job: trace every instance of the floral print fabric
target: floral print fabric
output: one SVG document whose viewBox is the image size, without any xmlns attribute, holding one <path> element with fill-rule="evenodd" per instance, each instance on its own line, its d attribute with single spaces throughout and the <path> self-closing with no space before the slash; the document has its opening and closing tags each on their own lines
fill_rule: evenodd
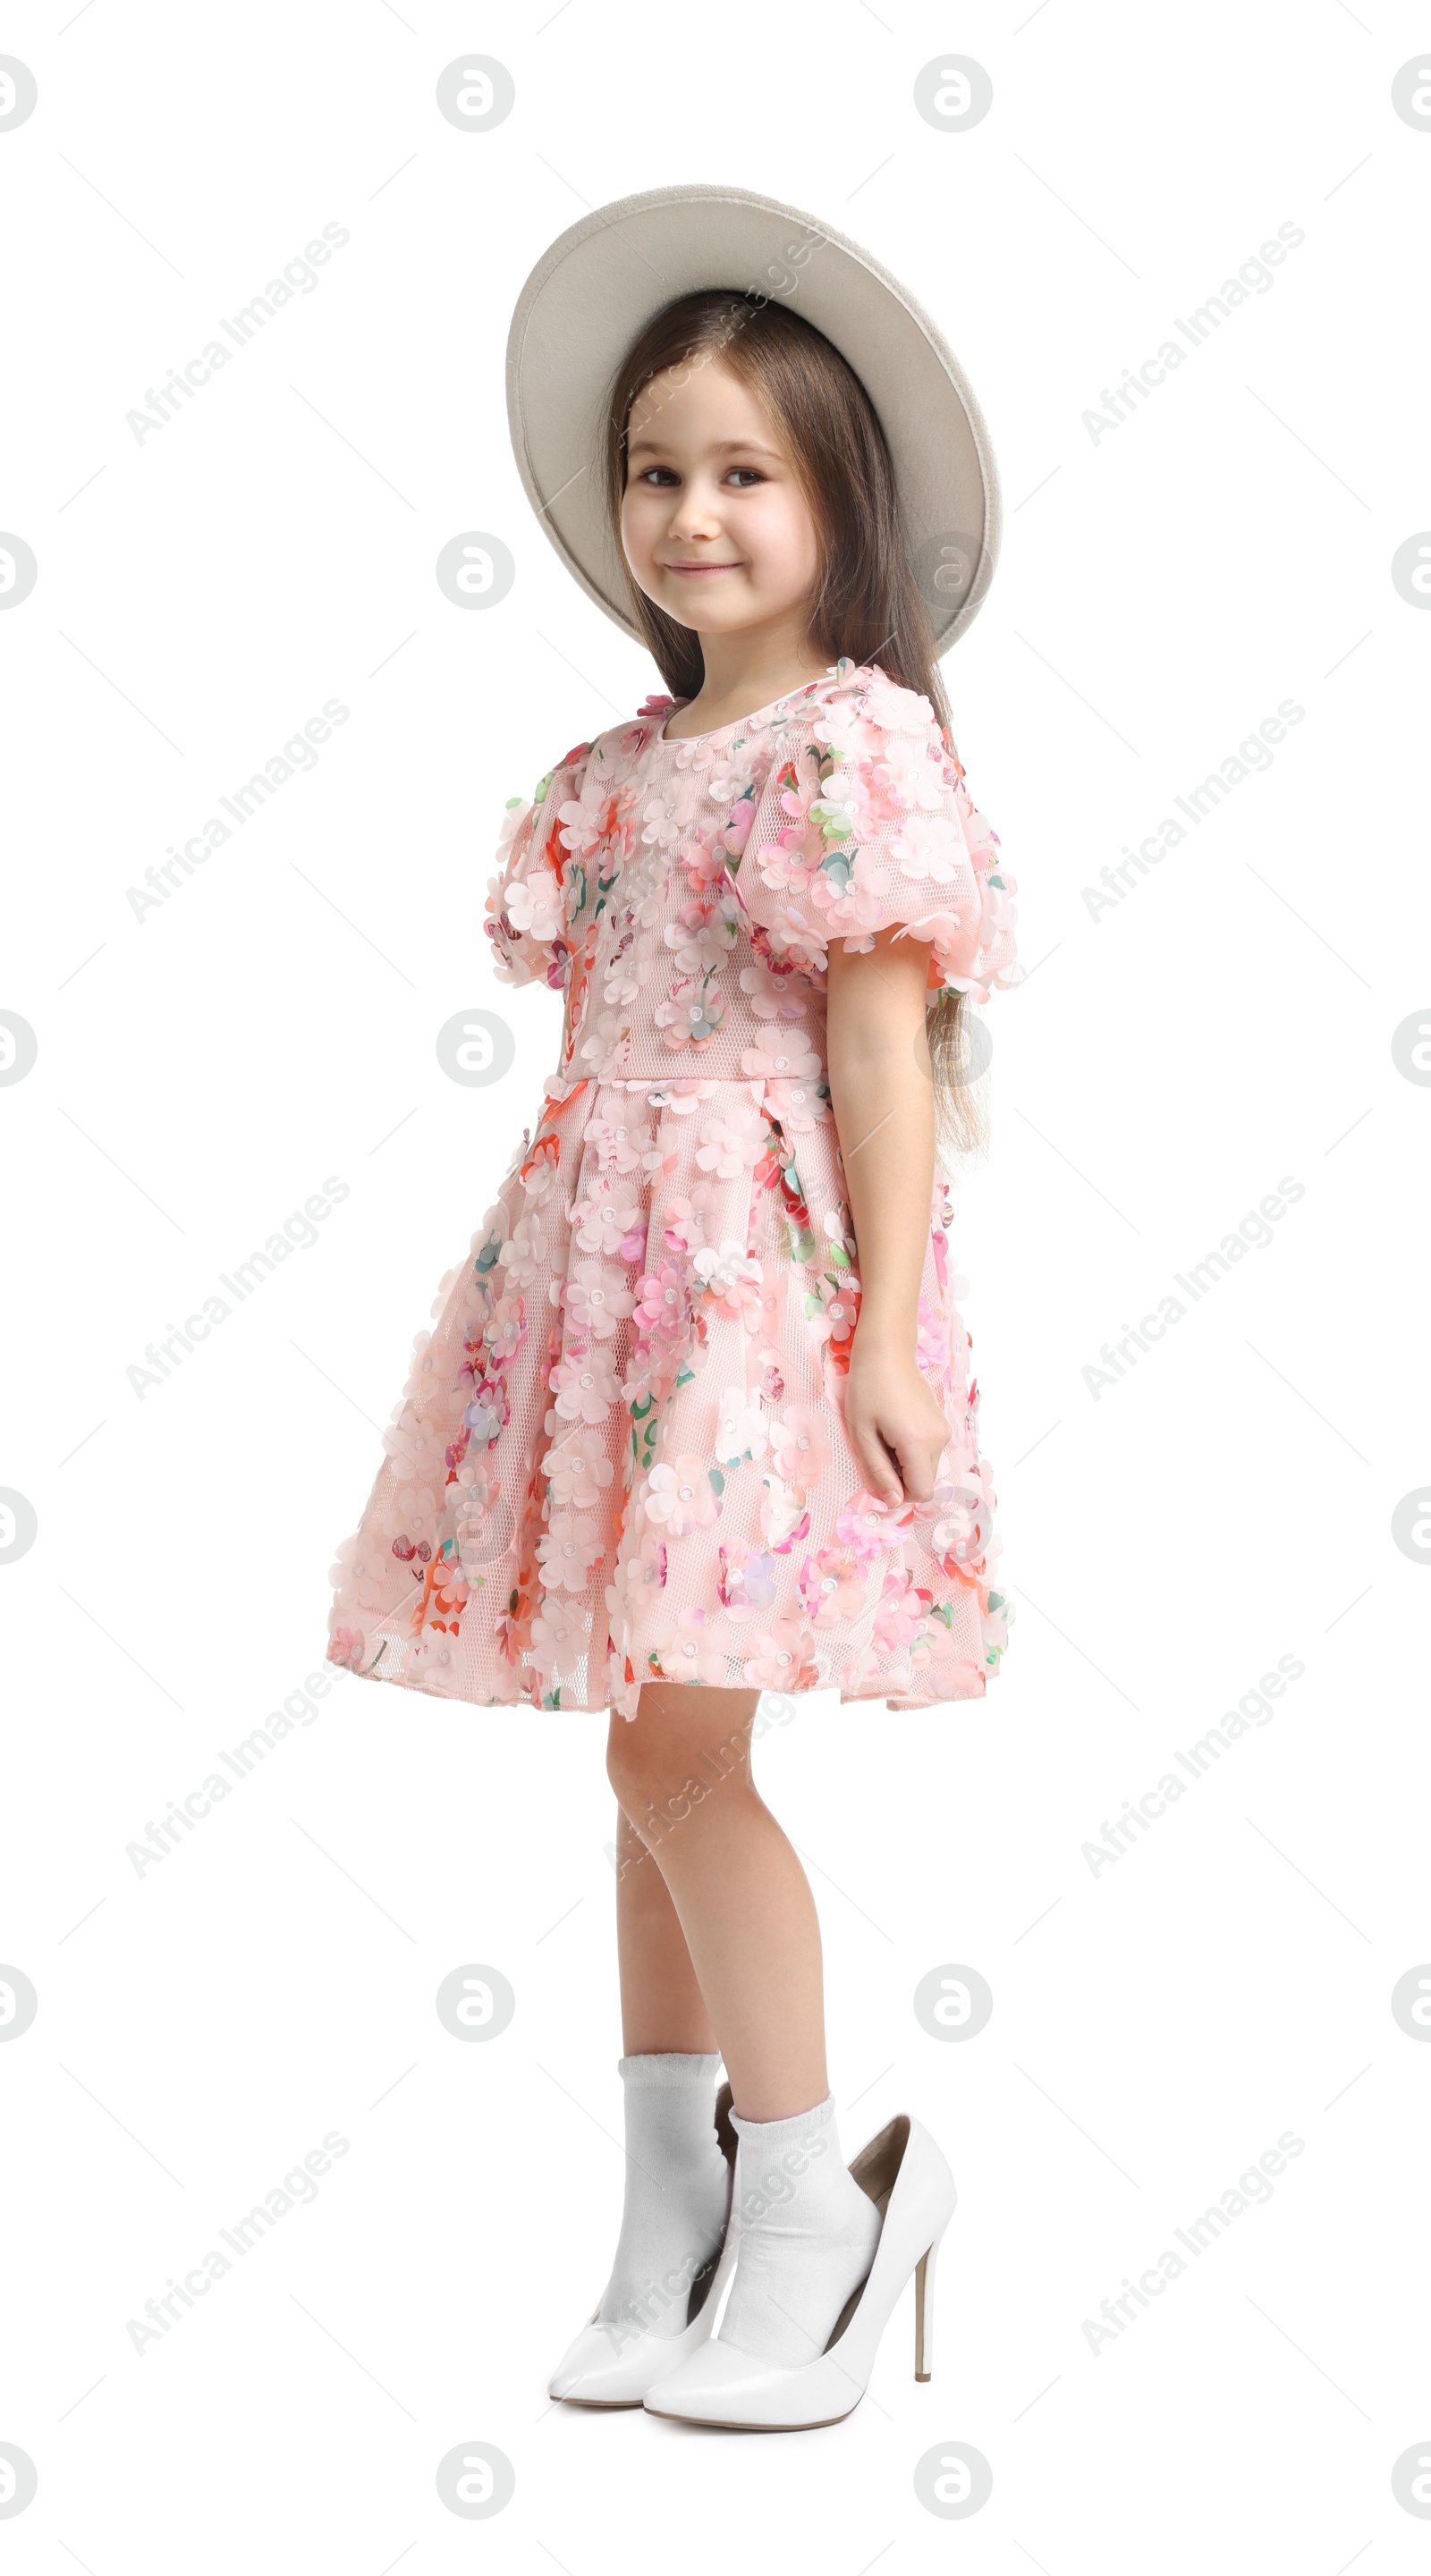
<svg viewBox="0 0 1431 2576">
<path fill-rule="evenodd" d="M 847 659 L 807 688 L 715 733 L 667 742 L 668 697 L 569 754 L 508 812 L 485 918 L 500 981 L 542 980 L 566 996 L 560 1067 L 463 1264 L 440 1284 L 359 1530 L 339 1548 L 329 1658 L 353 1671 L 472 1703 L 635 1711 L 649 1680 L 798 1692 L 823 1687 L 905 1708 L 980 1696 L 1005 1644 L 1009 1612 L 995 1581 L 994 1505 L 948 1240 L 949 1186 L 936 1172 L 919 1315 L 919 1366 L 942 1400 L 950 1432 L 932 1499 L 890 1510 L 865 1492 L 841 1408 L 860 1299 L 858 1260 L 825 1071 L 826 959 L 833 938 L 858 951 L 892 925 L 930 945 L 930 980 L 983 1000 L 1017 979 L 1012 879 L 926 699 Z"/>
</svg>

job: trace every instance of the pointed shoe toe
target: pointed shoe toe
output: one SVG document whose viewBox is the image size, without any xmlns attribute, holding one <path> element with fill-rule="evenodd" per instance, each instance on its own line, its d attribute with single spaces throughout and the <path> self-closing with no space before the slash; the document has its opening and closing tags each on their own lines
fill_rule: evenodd
<svg viewBox="0 0 1431 2576">
<path fill-rule="evenodd" d="M 653 2332 L 622 2332 L 592 2319 L 574 2341 L 547 2385 L 550 2397 L 570 2403 L 608 2407 L 639 2406 L 655 2380 L 669 2376 L 698 2355 L 708 2340 L 734 2260 L 734 2230 L 728 2227 L 725 2241 L 696 2316 L 679 2332 L 663 2336 Z"/>
<path fill-rule="evenodd" d="M 577 2336 L 548 2381 L 549 2397 L 594 2405 L 635 2406 L 641 2403 L 646 2382 L 641 2373 L 638 2355 L 633 2345 L 616 2346 L 602 2325 L 593 2319 Z M 643 2347 L 655 2339 L 648 2336 L 637 2339 Z"/>
</svg>

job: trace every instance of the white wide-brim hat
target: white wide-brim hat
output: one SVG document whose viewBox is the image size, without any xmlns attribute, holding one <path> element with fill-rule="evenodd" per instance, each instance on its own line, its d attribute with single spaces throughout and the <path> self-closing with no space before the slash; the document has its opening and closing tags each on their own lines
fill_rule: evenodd
<svg viewBox="0 0 1431 2576">
<path fill-rule="evenodd" d="M 688 184 L 654 190 L 598 208 L 552 242 L 528 277 L 514 311 L 507 351 L 508 413 L 514 450 L 526 492 L 552 544 L 585 592 L 629 634 L 643 641 L 631 613 L 624 569 L 607 521 L 604 490 L 605 408 L 617 367 L 640 331 L 665 306 L 693 289 L 718 288 L 766 295 L 815 325 L 853 367 L 874 404 L 894 460 L 909 555 L 943 653 L 974 619 L 992 577 L 1002 528 L 998 476 L 987 427 L 961 366 L 938 328 L 908 290 L 867 250 L 799 211 L 752 191 L 716 184 Z"/>
</svg>

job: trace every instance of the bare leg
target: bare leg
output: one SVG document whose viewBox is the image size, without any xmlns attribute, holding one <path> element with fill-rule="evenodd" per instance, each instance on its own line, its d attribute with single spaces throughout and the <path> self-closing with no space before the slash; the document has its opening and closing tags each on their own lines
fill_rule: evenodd
<svg viewBox="0 0 1431 2576">
<path fill-rule="evenodd" d="M 715 2040 L 700 2035 L 691 1989 L 675 1949 L 671 1918 L 641 1881 L 647 1863 L 634 1863 L 623 1875 L 617 1901 L 627 2047 L 721 2048 L 739 2114 L 760 2123 L 791 2117 L 825 2100 L 829 2089 L 824 2046 L 822 1954 L 814 1900 L 794 1849 L 756 1791 L 750 1772 L 750 1732 L 759 1693 L 647 1684 L 634 1722 L 613 1716 L 608 1751 L 608 1774 L 634 1835 L 659 1870 Z"/>
<path fill-rule="evenodd" d="M 707 2055 L 719 2049 L 676 1911 L 657 1863 L 618 1806 L 617 1938 L 622 2010 L 623 2050 L 626 2055 L 669 2052 Z"/>
</svg>

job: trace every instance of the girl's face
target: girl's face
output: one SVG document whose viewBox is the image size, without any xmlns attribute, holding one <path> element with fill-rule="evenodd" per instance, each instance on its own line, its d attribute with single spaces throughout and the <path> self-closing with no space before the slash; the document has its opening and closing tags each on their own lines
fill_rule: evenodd
<svg viewBox="0 0 1431 2576">
<path fill-rule="evenodd" d="M 623 550 L 640 589 L 674 621 L 709 635 L 794 624 L 803 641 L 804 611 L 820 567 L 815 526 L 780 435 L 760 402 L 717 356 L 667 370 L 650 381 L 637 396 L 628 426 L 627 481 L 621 516 Z"/>
</svg>

